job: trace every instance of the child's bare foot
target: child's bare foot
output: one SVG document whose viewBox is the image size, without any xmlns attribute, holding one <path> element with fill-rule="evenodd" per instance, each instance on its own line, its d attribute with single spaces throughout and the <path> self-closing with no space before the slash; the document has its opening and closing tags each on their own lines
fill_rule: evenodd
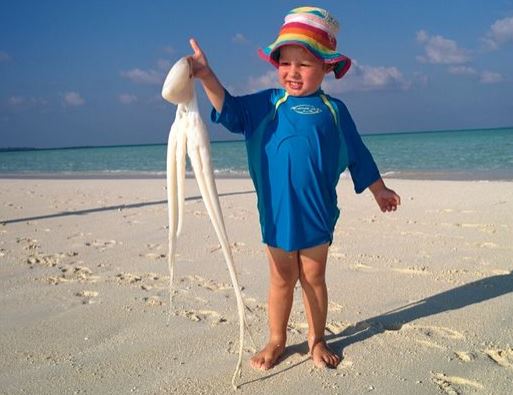
<svg viewBox="0 0 513 395">
<path fill-rule="evenodd" d="M 277 343 L 270 341 L 262 350 L 253 356 L 250 360 L 250 364 L 254 369 L 263 370 L 267 370 L 273 367 L 285 349 L 284 342 Z"/>
<path fill-rule="evenodd" d="M 341 360 L 340 356 L 338 355 L 329 348 L 324 340 L 319 340 L 317 341 L 312 341 L 310 348 L 310 354 L 315 366 L 319 368 L 336 368 L 339 364 Z"/>
</svg>

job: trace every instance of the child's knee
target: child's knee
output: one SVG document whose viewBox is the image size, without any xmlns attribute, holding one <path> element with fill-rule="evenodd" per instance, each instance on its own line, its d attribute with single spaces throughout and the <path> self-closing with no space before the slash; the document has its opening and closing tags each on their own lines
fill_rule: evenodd
<svg viewBox="0 0 513 395">
<path fill-rule="evenodd" d="M 296 267 L 295 269 L 291 267 L 287 268 L 282 268 L 280 269 L 271 270 L 270 279 L 271 286 L 278 288 L 285 289 L 293 290 L 299 278 L 299 272 Z"/>
<path fill-rule="evenodd" d="M 326 283 L 325 274 L 324 270 L 320 271 L 321 270 L 301 270 L 299 278 L 302 286 L 319 287 L 326 287 Z"/>
</svg>

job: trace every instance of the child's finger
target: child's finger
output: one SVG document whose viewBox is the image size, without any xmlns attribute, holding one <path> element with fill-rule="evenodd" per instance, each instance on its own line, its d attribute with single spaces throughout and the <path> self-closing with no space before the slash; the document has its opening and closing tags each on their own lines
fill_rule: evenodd
<svg viewBox="0 0 513 395">
<path fill-rule="evenodd" d="M 202 55 L 202 51 L 199 45 L 195 39 L 193 38 L 190 39 L 190 44 L 194 52 L 195 57 L 196 56 L 200 56 Z"/>
</svg>

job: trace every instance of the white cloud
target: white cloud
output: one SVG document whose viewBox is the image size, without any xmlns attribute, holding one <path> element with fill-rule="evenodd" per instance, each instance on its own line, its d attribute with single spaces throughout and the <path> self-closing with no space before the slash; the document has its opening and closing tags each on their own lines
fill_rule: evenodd
<svg viewBox="0 0 513 395">
<path fill-rule="evenodd" d="M 0 63 L 3 62 L 7 62 L 11 60 L 11 56 L 7 53 L 3 51 L 0 51 Z"/>
<path fill-rule="evenodd" d="M 236 33 L 234 37 L 232 38 L 232 42 L 239 44 L 245 44 L 249 42 L 249 40 L 241 33 Z"/>
<path fill-rule="evenodd" d="M 361 68 L 363 71 L 363 80 L 364 86 L 373 89 L 380 89 L 392 86 L 403 88 L 408 86 L 401 72 L 395 67 L 382 67 L 384 66 L 374 67 L 362 65 Z"/>
<path fill-rule="evenodd" d="M 503 76 L 499 73 L 488 71 L 483 71 L 480 76 L 480 81 L 481 83 L 490 84 L 497 83 L 503 81 Z"/>
<path fill-rule="evenodd" d="M 167 46 L 163 48 L 164 53 L 173 54 L 177 51 L 171 46 Z"/>
<path fill-rule="evenodd" d="M 500 82 L 504 80 L 503 76 L 500 73 L 488 71 L 484 71 L 480 72 L 472 67 L 464 66 L 451 66 L 448 70 L 450 74 L 458 75 L 462 75 L 471 76 L 479 79 L 480 82 L 484 84 L 492 84 Z"/>
<path fill-rule="evenodd" d="M 421 30 L 417 32 L 416 37 L 418 42 L 421 43 L 425 43 L 429 41 L 429 37 L 426 31 L 422 30 Z"/>
<path fill-rule="evenodd" d="M 477 74 L 477 71 L 473 68 L 469 66 L 465 66 L 461 65 L 459 66 L 450 66 L 449 69 L 449 73 L 456 75 L 473 75 Z"/>
<path fill-rule="evenodd" d="M 170 69 L 172 65 L 172 62 L 169 60 L 164 59 L 160 59 L 157 61 L 157 65 L 160 70 L 166 70 L 166 71 Z"/>
<path fill-rule="evenodd" d="M 66 92 L 63 97 L 64 103 L 67 106 L 72 106 L 76 107 L 85 104 L 85 100 L 81 97 L 79 93 L 71 91 L 72 92 Z"/>
<path fill-rule="evenodd" d="M 250 77 L 248 87 L 250 91 L 257 91 L 271 88 L 275 88 L 279 86 L 277 74 L 276 70 L 271 70 L 260 76 L 256 77 Z"/>
<path fill-rule="evenodd" d="M 343 79 L 341 83 L 332 77 L 326 78 L 323 87 L 327 92 L 335 94 L 340 92 L 355 91 L 390 90 L 398 89 L 403 90 L 409 89 L 412 82 L 405 78 L 399 69 L 393 66 L 392 67 L 361 65 L 354 59 L 347 75 Z"/>
<path fill-rule="evenodd" d="M 120 94 L 119 97 L 119 101 L 123 104 L 131 104 L 138 101 L 136 100 L 138 100 L 136 96 L 132 94 Z"/>
<path fill-rule="evenodd" d="M 326 77 L 323 83 L 323 88 L 327 93 L 336 94 L 341 92 L 354 91 L 392 90 L 396 89 L 405 90 L 410 88 L 412 83 L 407 79 L 403 75 L 399 69 L 395 67 L 386 67 L 380 66 L 374 67 L 366 65 L 359 65 L 357 61 L 353 60 L 352 65 L 349 71 L 343 79 L 342 83 L 334 78 L 332 73 Z M 273 69 L 260 76 L 249 78 L 248 89 L 251 91 L 257 91 L 265 89 L 279 87 L 277 72 Z"/>
<path fill-rule="evenodd" d="M 420 30 L 417 34 L 417 42 L 418 42 L 424 45 L 424 55 L 417 57 L 417 60 L 424 63 L 441 64 L 462 64 L 468 62 L 470 59 L 470 55 L 468 51 L 458 47 L 457 43 L 453 40 L 447 39 L 439 35 L 431 36 L 424 30 Z"/>
<path fill-rule="evenodd" d="M 130 70 L 121 72 L 122 76 L 136 83 L 145 84 L 160 84 L 163 82 L 163 78 L 162 74 L 154 70 L 142 70 L 137 68 Z"/>
<path fill-rule="evenodd" d="M 18 96 L 12 96 L 8 99 L 8 103 L 11 105 L 15 106 L 23 104 L 26 101 L 24 97 Z"/>
<path fill-rule="evenodd" d="M 16 95 L 9 97 L 10 98 L 6 101 L 10 106 L 21 107 L 21 106 L 25 107 L 44 106 L 47 104 L 47 100 L 43 98 L 33 97 L 27 97 Z"/>
<path fill-rule="evenodd" d="M 491 50 L 497 50 L 500 46 L 509 42 L 513 42 L 513 17 L 509 17 L 498 20 L 493 23 L 485 37 L 482 40 L 486 47 Z"/>
</svg>

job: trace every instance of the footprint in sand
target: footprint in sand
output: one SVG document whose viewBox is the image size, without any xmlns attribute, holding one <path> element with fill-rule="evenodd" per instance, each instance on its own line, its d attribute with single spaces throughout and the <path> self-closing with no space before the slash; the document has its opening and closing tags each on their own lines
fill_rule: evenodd
<svg viewBox="0 0 513 395">
<path fill-rule="evenodd" d="M 23 248 L 24 250 L 33 251 L 39 249 L 40 247 L 38 240 L 29 238 L 17 238 L 16 241 L 17 244 L 23 244 Z"/>
<path fill-rule="evenodd" d="M 160 253 L 161 254 L 157 253 L 150 252 L 150 253 L 143 254 L 139 254 L 140 257 L 145 257 L 154 260 L 162 259 L 166 257 L 166 254 Z"/>
<path fill-rule="evenodd" d="M 430 340 L 417 339 L 413 340 L 418 344 L 425 347 L 425 348 L 432 349 L 443 350 L 447 350 L 447 347 L 445 347 L 434 342 Z"/>
<path fill-rule="evenodd" d="M 513 370 L 513 348 L 501 349 L 496 348 L 494 349 L 487 349 L 483 352 L 492 360 L 499 365 L 506 368 Z"/>
<path fill-rule="evenodd" d="M 485 248 L 494 249 L 499 247 L 496 243 L 490 242 L 484 242 L 477 245 L 481 248 Z"/>
<path fill-rule="evenodd" d="M 15 204 L 16 203 L 8 202 L 7 202 L 3 204 L 5 205 L 3 206 L 8 207 L 16 210 L 20 210 L 23 209 L 23 206 Z"/>
<path fill-rule="evenodd" d="M 328 304 L 328 311 L 331 312 L 339 312 L 343 310 L 344 308 L 344 306 L 335 302 L 331 301 L 329 301 Z"/>
<path fill-rule="evenodd" d="M 448 347 L 442 344 L 445 343 L 449 340 L 449 341 L 460 340 L 464 340 L 465 336 L 461 333 L 452 329 L 444 327 L 432 326 L 424 326 L 412 324 L 406 324 L 402 326 L 405 329 L 413 330 L 422 335 L 424 337 L 413 339 L 418 343 L 428 348 L 432 348 L 442 350 L 446 350 Z"/>
<path fill-rule="evenodd" d="M 287 326 L 287 331 L 291 333 L 301 334 L 305 332 L 308 328 L 308 323 L 304 322 L 300 322 L 290 321 Z"/>
<path fill-rule="evenodd" d="M 411 327 L 416 330 L 420 332 L 424 335 L 431 338 L 439 338 L 453 340 L 464 340 L 465 336 L 461 333 L 455 330 L 445 327 L 431 326 L 413 325 L 412 323 Z"/>
<path fill-rule="evenodd" d="M 344 253 L 338 252 L 330 252 L 329 254 L 329 258 L 332 259 L 336 259 L 338 260 L 343 259 L 344 259 L 348 256 Z"/>
<path fill-rule="evenodd" d="M 151 251 L 145 254 L 142 253 L 138 256 L 149 258 L 155 260 L 162 259 L 166 257 L 166 254 L 158 251 L 162 249 L 162 245 L 160 244 L 155 244 L 149 243 L 147 244 L 146 245 L 147 249 Z"/>
<path fill-rule="evenodd" d="M 123 272 L 116 275 L 116 279 L 117 278 L 119 282 L 126 284 L 133 284 L 142 281 L 142 277 L 141 276 L 130 273 Z"/>
<path fill-rule="evenodd" d="M 371 271 L 375 269 L 371 266 L 361 263 L 358 263 L 351 265 L 351 268 L 355 270 L 362 270 Z"/>
<path fill-rule="evenodd" d="M 80 232 L 79 233 L 75 233 L 65 238 L 68 240 L 71 240 L 77 238 L 79 238 L 87 236 L 91 236 L 93 234 L 89 232 L 88 233 Z"/>
<path fill-rule="evenodd" d="M 85 290 L 76 293 L 75 296 L 82 298 L 82 304 L 90 304 L 95 303 L 94 298 L 96 298 L 97 297 L 99 293 L 95 291 L 91 291 Z"/>
<path fill-rule="evenodd" d="M 351 326 L 349 323 L 345 322 L 333 321 L 331 321 L 326 323 L 326 330 L 332 334 L 337 335 L 343 332 L 343 331 Z"/>
<path fill-rule="evenodd" d="M 251 313 L 259 313 L 257 312 L 266 313 L 267 311 L 267 305 L 259 302 L 258 301 L 257 299 L 249 297 L 245 298 L 246 309 Z"/>
<path fill-rule="evenodd" d="M 207 279 L 197 275 L 190 275 L 180 279 L 180 282 L 189 282 L 194 284 L 199 287 L 212 291 L 216 292 L 220 291 L 231 290 L 233 286 L 223 283 L 219 283 L 212 280 Z"/>
<path fill-rule="evenodd" d="M 463 362 L 470 362 L 476 359 L 476 355 L 472 353 L 463 351 L 455 351 L 454 353 L 459 360 Z"/>
<path fill-rule="evenodd" d="M 60 263 L 64 259 L 70 257 L 74 257 L 78 255 L 78 252 L 72 251 L 66 253 L 46 254 L 38 254 L 37 252 L 30 255 L 25 261 L 32 267 L 37 264 L 38 265 L 48 267 L 54 267 Z"/>
<path fill-rule="evenodd" d="M 197 322 L 205 321 L 209 322 L 213 326 L 223 323 L 227 322 L 227 319 L 217 312 L 212 310 L 180 310 L 177 315 L 184 317 L 192 321 Z"/>
<path fill-rule="evenodd" d="M 198 210 L 194 210 L 192 213 L 194 216 L 199 217 L 207 217 L 207 212 Z"/>
<path fill-rule="evenodd" d="M 61 275 L 57 276 L 51 276 L 46 279 L 49 284 L 56 285 L 66 282 L 93 283 L 97 282 L 99 280 L 99 276 L 93 275 L 92 271 L 89 267 L 83 266 L 63 265 L 58 268 L 61 272 Z"/>
<path fill-rule="evenodd" d="M 123 219 L 125 219 L 128 225 L 135 225 L 143 223 L 144 222 L 130 217 L 140 217 L 140 213 L 129 213 L 123 215 Z"/>
<path fill-rule="evenodd" d="M 399 273 L 411 275 L 430 275 L 432 274 L 428 269 L 426 266 L 413 266 L 405 268 L 392 267 L 391 270 Z"/>
<path fill-rule="evenodd" d="M 479 390 L 484 389 L 483 385 L 476 381 L 457 376 L 448 376 L 443 373 L 432 372 L 432 381 L 445 393 L 449 395 L 458 395 L 464 392 L 460 387 L 470 387 L 475 390 Z"/>
<path fill-rule="evenodd" d="M 56 266 L 59 262 L 59 258 L 52 255 L 44 255 L 34 254 L 29 256 L 26 260 L 27 264 L 29 264 L 31 268 L 36 264 L 42 266 L 48 267 L 52 267 Z"/>
<path fill-rule="evenodd" d="M 164 305 L 166 303 L 158 296 L 150 296 L 148 297 L 144 297 L 143 300 L 147 306 L 155 307 L 159 307 Z"/>
<path fill-rule="evenodd" d="M 159 274 L 150 272 L 146 272 L 139 274 L 124 272 L 116 274 L 114 278 L 118 284 L 123 285 L 135 286 L 139 287 L 143 290 L 148 291 L 154 289 L 168 289 L 168 283 L 169 277 L 163 277 Z"/>
<path fill-rule="evenodd" d="M 233 253 L 237 253 L 241 251 L 242 247 L 244 247 L 246 244 L 243 242 L 239 242 L 235 241 L 235 242 L 230 243 L 230 248 L 232 252 Z M 220 244 L 218 244 L 210 248 L 210 253 L 216 252 L 217 251 L 221 251 L 221 247 L 222 248 Z"/>
<path fill-rule="evenodd" d="M 228 213 L 228 218 L 234 219 L 236 220 L 243 221 L 247 219 L 248 215 L 251 215 L 251 212 L 243 208 L 240 208 L 231 210 L 230 211 L 229 215 Z"/>
<path fill-rule="evenodd" d="M 86 247 L 87 246 L 92 246 L 94 247 L 101 252 L 102 252 L 110 248 L 111 248 L 117 244 L 123 244 L 120 242 L 115 241 L 117 240 L 95 240 L 91 242 L 85 242 Z"/>
<path fill-rule="evenodd" d="M 496 232 L 495 225 L 491 224 L 468 223 L 467 223 L 464 223 L 460 224 L 456 224 L 463 228 L 467 228 L 476 229 L 484 233 L 493 234 L 497 233 Z"/>
</svg>

